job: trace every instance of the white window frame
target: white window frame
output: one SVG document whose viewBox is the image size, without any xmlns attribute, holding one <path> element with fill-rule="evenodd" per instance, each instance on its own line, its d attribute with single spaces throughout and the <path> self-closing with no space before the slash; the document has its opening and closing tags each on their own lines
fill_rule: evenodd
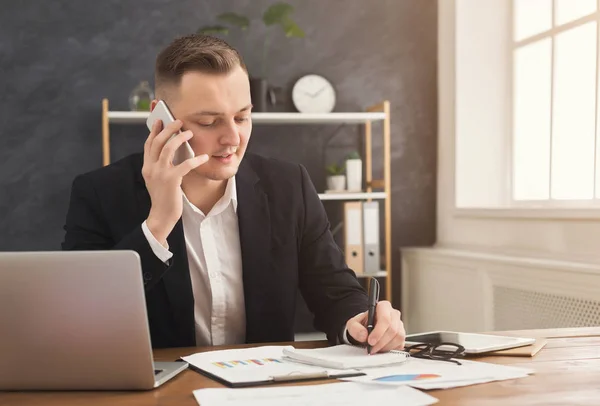
<svg viewBox="0 0 600 406">
<path fill-rule="evenodd" d="M 510 130 L 508 136 L 508 167 L 509 171 L 508 182 L 509 189 L 508 193 L 509 207 L 522 211 L 518 213 L 512 213 L 517 217 L 546 217 L 543 213 L 535 213 L 536 209 L 561 209 L 584 210 L 580 213 L 569 213 L 567 217 L 582 218 L 597 218 L 600 210 L 600 197 L 597 198 L 600 175 L 599 111 L 600 61 L 600 0 L 597 0 L 596 11 L 583 17 L 557 26 L 555 13 L 557 1 L 552 0 L 551 16 L 552 20 L 552 28 L 519 41 L 511 39 L 510 55 L 508 59 L 510 64 L 508 71 L 510 76 L 509 81 L 510 85 L 509 94 L 510 106 L 509 110 L 510 118 Z M 552 38 L 551 45 L 551 103 L 554 97 L 555 41 L 556 35 L 596 20 L 596 46 L 597 58 L 596 67 L 595 98 L 596 110 L 595 119 L 594 180 L 594 198 L 585 200 L 569 200 L 555 199 L 551 198 L 552 176 L 551 166 L 552 162 L 552 148 L 553 122 L 550 123 L 550 142 L 549 191 L 550 195 L 549 199 L 533 200 L 515 200 L 514 195 L 514 182 L 515 174 L 513 158 L 514 148 L 514 130 L 515 126 L 514 117 L 514 56 L 517 49 L 547 38 Z M 515 13 L 513 0 L 509 0 L 510 7 L 509 34 L 514 35 L 514 29 Z M 501 209 L 497 214 L 505 215 L 509 213 L 511 209 Z M 476 210 L 483 213 L 489 213 L 488 209 Z M 553 102 L 551 108 L 551 118 L 553 115 Z"/>
</svg>

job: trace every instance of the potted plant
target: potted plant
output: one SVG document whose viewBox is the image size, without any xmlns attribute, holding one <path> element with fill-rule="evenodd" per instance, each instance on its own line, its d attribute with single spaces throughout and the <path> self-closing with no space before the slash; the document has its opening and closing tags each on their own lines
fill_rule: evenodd
<svg viewBox="0 0 600 406">
<path fill-rule="evenodd" d="M 328 191 L 345 191 L 346 177 L 344 174 L 344 166 L 334 163 L 326 167 L 327 175 L 327 185 Z"/>
<path fill-rule="evenodd" d="M 294 10 L 293 6 L 284 2 L 278 2 L 268 7 L 264 12 L 262 16 L 262 21 L 267 28 L 266 33 L 262 41 L 261 71 L 258 76 L 250 74 L 250 81 L 251 95 L 254 111 L 267 111 L 267 101 L 275 105 L 275 94 L 272 88 L 268 86 L 267 78 L 268 74 L 267 69 L 267 62 L 270 44 L 273 34 L 273 27 L 280 27 L 287 38 L 296 37 L 305 37 L 304 31 L 292 20 L 291 16 Z M 212 35 L 218 34 L 228 35 L 231 26 L 245 31 L 249 29 L 251 22 L 249 18 L 234 12 L 225 12 L 217 16 L 217 20 L 220 24 L 201 27 L 196 31 L 201 34 Z"/>
<path fill-rule="evenodd" d="M 353 152 L 347 156 L 346 161 L 346 169 L 347 189 L 350 191 L 362 191 L 362 160 L 358 152 Z"/>
</svg>

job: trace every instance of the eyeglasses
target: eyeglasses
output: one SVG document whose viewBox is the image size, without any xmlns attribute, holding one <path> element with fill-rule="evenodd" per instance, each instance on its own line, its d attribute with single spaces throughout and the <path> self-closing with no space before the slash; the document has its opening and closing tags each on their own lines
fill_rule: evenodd
<svg viewBox="0 0 600 406">
<path fill-rule="evenodd" d="M 461 363 L 453 358 L 465 357 L 465 349 L 462 345 L 445 342 L 437 344 L 424 343 L 414 344 L 415 345 L 405 347 L 404 351 L 408 352 L 411 357 L 443 361 L 452 362 L 458 365 L 462 365 Z"/>
</svg>

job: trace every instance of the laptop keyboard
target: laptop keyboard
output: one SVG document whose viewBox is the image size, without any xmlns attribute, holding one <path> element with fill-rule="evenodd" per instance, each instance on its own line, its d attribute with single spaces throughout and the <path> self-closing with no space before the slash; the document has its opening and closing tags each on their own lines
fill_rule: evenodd
<svg viewBox="0 0 600 406">
<path fill-rule="evenodd" d="M 163 372 L 163 370 L 157 369 L 155 369 L 154 372 L 155 375 L 157 375 L 162 372 Z"/>
</svg>

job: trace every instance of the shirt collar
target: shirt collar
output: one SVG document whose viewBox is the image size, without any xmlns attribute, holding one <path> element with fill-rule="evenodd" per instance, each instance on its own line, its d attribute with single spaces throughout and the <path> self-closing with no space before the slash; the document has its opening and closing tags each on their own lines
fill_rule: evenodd
<svg viewBox="0 0 600 406">
<path fill-rule="evenodd" d="M 236 179 L 235 175 L 228 180 L 228 181 L 224 195 L 225 200 L 231 200 L 232 205 L 235 213 L 236 212 L 237 214 L 237 207 L 238 201 L 237 196 Z"/>
<path fill-rule="evenodd" d="M 229 205 L 231 203 L 234 213 L 237 213 L 237 202 L 238 204 L 237 195 L 236 181 L 235 176 L 228 179 L 225 191 L 223 195 L 211 209 L 211 213 L 218 214 L 224 211 Z M 210 213 L 204 213 L 190 202 L 184 192 L 183 197 L 184 201 L 189 208 L 195 212 L 206 216 Z"/>
</svg>

